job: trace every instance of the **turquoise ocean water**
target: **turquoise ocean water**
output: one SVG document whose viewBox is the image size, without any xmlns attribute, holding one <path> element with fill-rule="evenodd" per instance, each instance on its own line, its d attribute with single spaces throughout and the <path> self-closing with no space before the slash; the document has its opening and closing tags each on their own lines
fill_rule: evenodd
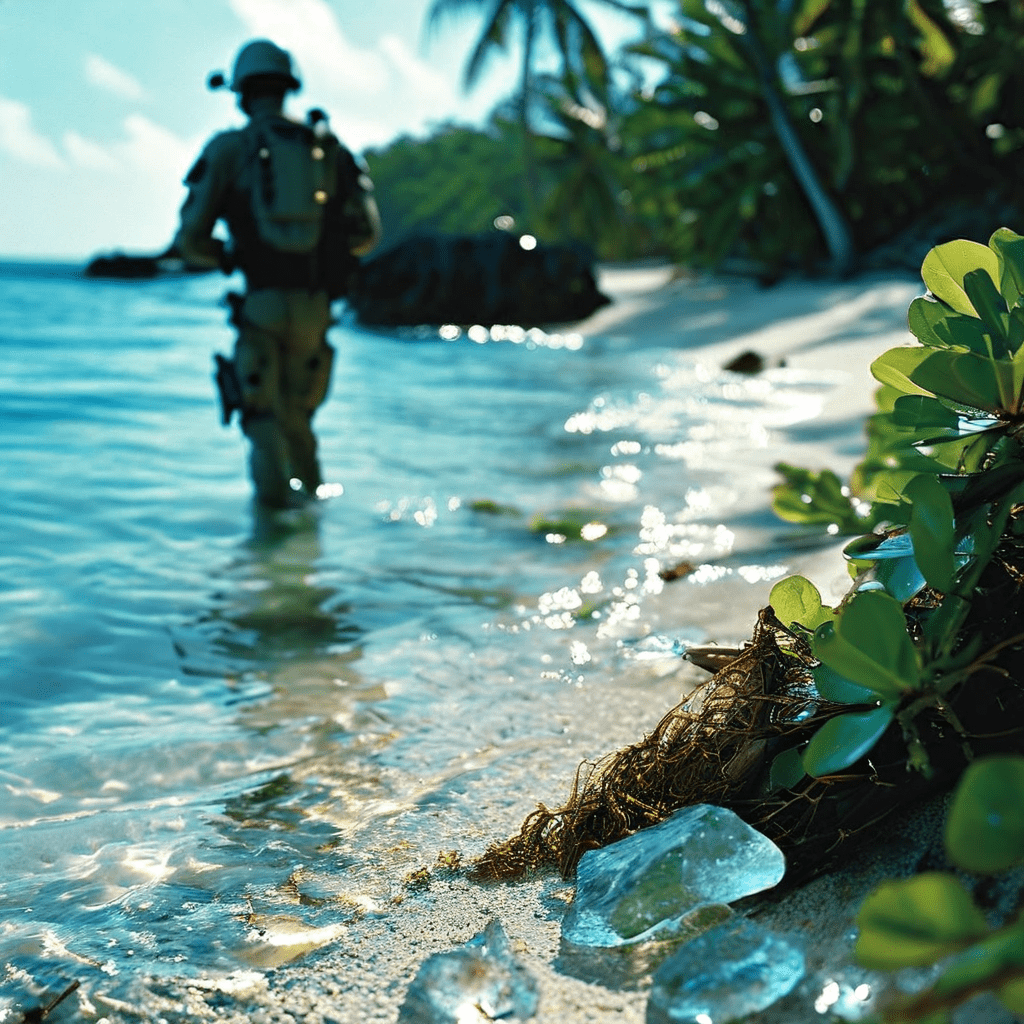
<svg viewBox="0 0 1024 1024">
<path fill-rule="evenodd" d="M 134 283 L 86 280 L 72 266 L 0 264 L 0 903 L 0 1019 L 37 990 L 58 991 L 73 980 L 116 988 L 137 974 L 177 976 L 262 962 L 245 940 L 254 921 L 285 912 L 326 941 L 346 914 L 379 910 L 405 875 L 453 846 L 471 855 L 515 827 L 537 800 L 564 796 L 574 766 L 649 729 L 695 677 L 677 658 L 683 641 L 741 640 L 787 557 L 767 504 L 774 449 L 819 410 L 835 380 L 778 369 L 753 379 L 727 373 L 673 338 L 510 331 L 368 333 L 342 321 L 331 333 L 337 352 L 331 398 L 315 420 L 331 497 L 304 511 L 272 516 L 253 508 L 239 432 L 221 427 L 211 377 L 213 352 L 231 350 L 220 279 L 197 277 Z M 685 560 L 700 568 L 691 578 L 664 585 L 658 571 Z M 559 534 L 566 515 L 588 525 L 582 542 Z M 856 449 L 859 423 L 828 443 Z"/>
</svg>

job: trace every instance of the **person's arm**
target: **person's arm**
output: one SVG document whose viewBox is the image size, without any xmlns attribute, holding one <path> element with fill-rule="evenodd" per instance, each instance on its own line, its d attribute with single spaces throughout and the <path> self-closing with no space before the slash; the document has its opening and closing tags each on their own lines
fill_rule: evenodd
<svg viewBox="0 0 1024 1024">
<path fill-rule="evenodd" d="M 350 252 L 356 256 L 363 256 L 372 250 L 380 240 L 381 230 L 380 216 L 373 193 L 373 184 L 365 165 L 345 150 L 342 175 L 347 177 L 348 185 L 342 214 L 347 228 Z"/>
<path fill-rule="evenodd" d="M 206 147 L 183 181 L 189 190 L 180 212 L 180 225 L 174 240 L 174 247 L 180 257 L 191 266 L 203 269 L 219 269 L 228 274 L 232 269 L 224 242 L 212 234 L 217 221 L 224 213 L 224 200 L 232 181 L 234 140 L 226 133 L 214 138 Z"/>
</svg>

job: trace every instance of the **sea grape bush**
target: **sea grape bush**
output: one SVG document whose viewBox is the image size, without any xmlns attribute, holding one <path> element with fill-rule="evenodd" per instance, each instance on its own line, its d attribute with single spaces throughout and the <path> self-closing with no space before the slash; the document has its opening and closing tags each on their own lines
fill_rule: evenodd
<svg viewBox="0 0 1024 1024">
<path fill-rule="evenodd" d="M 883 883 L 866 898 L 858 914 L 857 958 L 864 966 L 886 970 L 942 964 L 941 974 L 925 991 L 897 998 L 883 1010 L 882 1021 L 918 1021 L 933 1024 L 947 1020 L 950 1010 L 982 992 L 992 992 L 1011 1013 L 1024 1013 L 1024 912 L 993 928 L 958 876 L 943 872 L 927 872 L 901 880 Z M 978 759 L 966 769 L 956 790 L 946 823 L 945 846 L 951 862 L 964 871 L 988 875 L 1024 865 L 1024 756 L 1003 756 Z"/>
<path fill-rule="evenodd" d="M 859 522 L 888 528 L 853 540 L 845 549 L 856 571 L 854 588 L 837 608 L 827 607 L 810 581 L 796 576 L 777 583 L 769 599 L 779 620 L 807 643 L 814 659 L 813 682 L 821 699 L 846 709 L 828 719 L 805 745 L 777 756 L 771 783 L 788 787 L 804 773 L 818 778 L 840 773 L 865 756 L 895 722 L 906 744 L 908 768 L 930 775 L 933 768 L 916 724 L 925 709 L 943 716 L 960 733 L 970 760 L 969 740 L 946 699 L 957 686 L 968 684 L 987 654 L 962 633 L 979 583 L 1001 540 L 1022 531 L 1013 508 L 1024 502 L 1024 238 L 1005 228 L 995 231 L 987 245 L 961 240 L 934 247 L 921 267 L 928 294 L 913 301 L 907 319 L 919 345 L 891 349 L 873 363 L 872 372 L 882 385 L 868 430 L 869 448 L 847 491 L 836 481 L 785 465 L 775 507 L 786 518 L 808 524 L 827 522 L 850 532 Z M 865 965 L 885 969 L 944 963 L 932 987 L 887 1009 L 883 1020 L 943 1021 L 951 1007 L 989 989 L 1013 1012 L 1024 1012 L 1024 914 L 993 929 L 956 876 L 934 872 L 884 884 L 868 897 L 859 914 L 858 956 Z M 989 875 L 1024 863 L 1024 757 L 991 756 L 970 762 L 956 789 L 945 836 L 949 858 L 962 870 Z M 929 606 L 916 609 L 913 637 L 904 606 L 926 586 L 932 590 Z M 857 508 L 856 501 L 871 503 L 869 512 Z"/>
</svg>

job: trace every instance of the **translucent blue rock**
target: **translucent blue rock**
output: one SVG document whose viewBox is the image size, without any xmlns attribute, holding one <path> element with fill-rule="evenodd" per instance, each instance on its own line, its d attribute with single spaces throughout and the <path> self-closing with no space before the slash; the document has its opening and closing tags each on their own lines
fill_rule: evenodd
<svg viewBox="0 0 1024 1024">
<path fill-rule="evenodd" d="M 724 1024 L 763 1010 L 794 989 L 805 973 L 804 952 L 790 939 L 771 932 L 745 919 L 738 918 L 715 928 L 689 943 L 662 964 L 654 975 L 646 1013 L 647 1024 Z"/>
<path fill-rule="evenodd" d="M 397 1020 L 402 1024 L 474 1024 L 491 1020 L 522 1021 L 535 1015 L 538 999 L 535 980 L 515 958 L 500 923 L 493 919 L 484 931 L 456 950 L 431 956 L 421 966 L 409 989 Z"/>
<path fill-rule="evenodd" d="M 727 809 L 704 804 L 683 808 L 664 822 L 604 848 L 584 853 L 577 870 L 577 886 L 574 901 L 562 923 L 562 937 L 573 944 L 609 947 L 692 932 L 697 910 L 715 904 L 726 904 L 777 885 L 785 871 L 785 858 L 777 846 Z"/>
</svg>

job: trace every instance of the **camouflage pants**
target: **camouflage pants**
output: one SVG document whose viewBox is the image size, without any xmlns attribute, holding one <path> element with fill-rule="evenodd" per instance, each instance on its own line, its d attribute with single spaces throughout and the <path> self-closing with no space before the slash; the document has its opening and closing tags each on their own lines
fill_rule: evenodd
<svg viewBox="0 0 1024 1024">
<path fill-rule="evenodd" d="M 330 305 L 327 293 L 303 290 L 263 289 L 247 293 L 237 319 L 239 330 L 234 352 L 234 362 L 242 396 L 242 428 L 250 443 L 250 472 L 259 501 L 273 507 L 287 507 L 295 503 L 295 479 L 310 496 L 322 482 L 317 454 L 317 442 L 311 428 L 312 415 L 327 395 L 334 352 L 325 339 L 330 322 Z"/>
</svg>

